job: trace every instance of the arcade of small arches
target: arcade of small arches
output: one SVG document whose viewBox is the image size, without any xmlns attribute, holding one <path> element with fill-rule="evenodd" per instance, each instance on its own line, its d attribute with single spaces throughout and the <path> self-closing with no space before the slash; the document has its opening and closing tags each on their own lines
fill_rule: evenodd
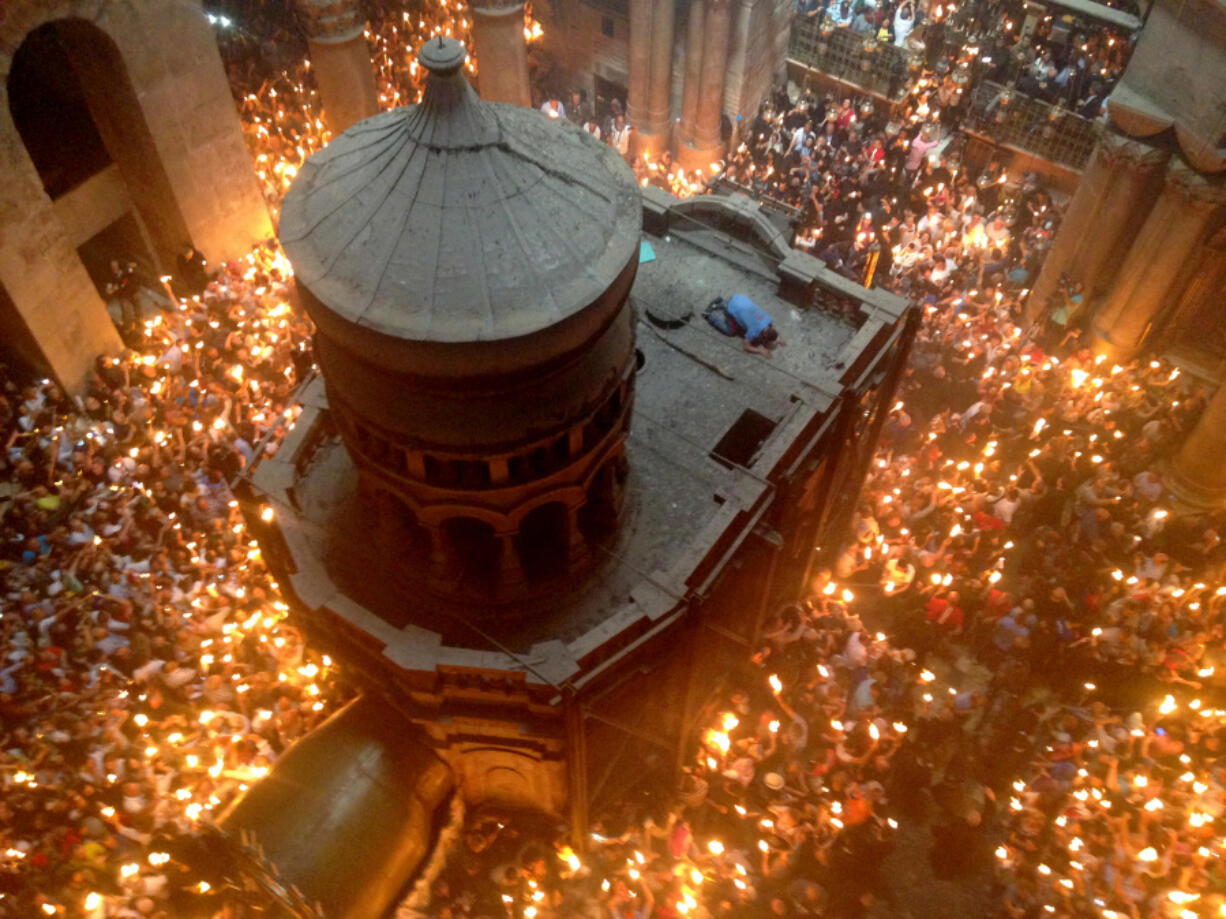
<svg viewBox="0 0 1226 919">
<path fill-rule="evenodd" d="M 403 446 L 380 434 L 345 410 L 332 392 L 332 418 L 371 492 L 385 530 L 396 534 L 395 542 L 429 558 L 427 587 L 437 593 L 509 602 L 519 600 L 559 578 L 579 573 L 593 561 L 593 549 L 606 541 L 615 530 L 621 508 L 627 468 L 624 445 L 629 432 L 634 380 L 627 376 L 596 409 L 561 434 L 553 434 L 506 454 L 478 458 Z"/>
</svg>

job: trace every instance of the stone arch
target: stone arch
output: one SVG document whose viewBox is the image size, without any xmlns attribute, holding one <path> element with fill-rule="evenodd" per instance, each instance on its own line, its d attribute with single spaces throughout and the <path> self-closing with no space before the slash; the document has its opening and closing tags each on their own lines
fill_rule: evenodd
<svg viewBox="0 0 1226 919">
<path fill-rule="evenodd" d="M 493 528 L 488 522 L 472 516 L 456 516 L 445 520 L 440 528 L 449 565 L 462 584 L 479 592 L 492 592 L 498 585 L 502 568 L 503 544 Z"/>
<path fill-rule="evenodd" d="M 586 497 L 578 516 L 578 524 L 586 540 L 594 546 L 606 541 L 616 532 L 622 501 L 622 493 L 626 465 L 623 452 L 619 449 L 596 469 L 585 483 Z"/>
<path fill-rule="evenodd" d="M 534 508 L 521 519 L 514 541 L 526 579 L 531 582 L 564 575 L 568 569 L 568 537 L 571 515 L 566 503 L 555 500 L 540 504 Z"/>
<path fill-rule="evenodd" d="M 537 495 L 517 506 L 511 514 L 511 523 L 514 530 L 522 528 L 524 518 L 543 505 L 551 503 L 560 503 L 569 508 L 576 509 L 581 505 L 584 499 L 584 488 L 573 484 L 561 487 L 555 488 Z"/>
<path fill-rule="evenodd" d="M 120 343 L 76 250 L 82 225 L 70 222 L 48 194 L 13 120 L 8 97 L 8 80 L 20 48 L 30 34 L 46 26 L 63 31 L 84 75 L 128 104 L 107 105 L 95 95 L 94 104 L 106 125 L 99 133 L 121 137 L 125 153 L 115 160 L 150 160 L 157 168 L 127 171 L 142 216 L 161 256 L 189 240 L 214 261 L 241 253 L 253 243 L 271 235 L 271 225 L 246 147 L 213 34 L 200 5 L 174 0 L 8 0 L 0 29 L 0 173 L 7 177 L 0 193 L 0 283 L 47 365 L 66 387 L 77 388 L 96 353 L 118 350 Z"/>
<path fill-rule="evenodd" d="M 511 519 L 497 511 L 474 505 L 452 504 L 427 505 L 415 510 L 420 523 L 428 528 L 440 528 L 450 519 L 457 517 L 470 517 L 486 522 L 496 533 L 503 533 L 513 529 L 514 524 Z M 408 506 L 413 507 L 412 500 L 407 500 Z"/>
<path fill-rule="evenodd" d="M 669 208 L 672 214 L 721 230 L 736 238 L 748 243 L 768 258 L 778 261 L 786 258 L 791 250 L 789 235 L 764 216 L 759 203 L 739 193 L 731 195 L 698 195 L 676 202 Z M 684 219 L 669 227 L 676 231 L 684 231 L 687 227 Z"/>
</svg>

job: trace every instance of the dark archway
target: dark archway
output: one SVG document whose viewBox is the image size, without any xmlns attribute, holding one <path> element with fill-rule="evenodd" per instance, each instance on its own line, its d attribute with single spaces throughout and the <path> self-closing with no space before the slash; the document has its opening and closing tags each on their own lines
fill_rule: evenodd
<svg viewBox="0 0 1226 919">
<path fill-rule="evenodd" d="M 456 568 L 464 586 L 484 592 L 491 592 L 497 585 L 500 573 L 502 547 L 491 525 L 484 521 L 468 517 L 456 517 L 446 521 L 442 528 L 449 559 Z"/>
<path fill-rule="evenodd" d="M 587 491 L 586 501 L 579 513 L 579 526 L 584 536 L 591 545 L 598 545 L 606 541 L 616 532 L 620 507 L 619 495 L 621 488 L 616 469 L 616 460 L 611 460 L 603 465 L 592 479 Z"/>
<path fill-rule="evenodd" d="M 87 206 L 105 201 L 120 213 L 109 213 L 94 222 L 92 233 L 68 225 L 64 228 L 77 247 L 123 217 L 123 205 L 138 218 L 146 244 L 142 252 L 115 252 L 143 263 L 149 277 L 154 277 L 173 262 L 179 248 L 190 236 L 121 54 L 112 39 L 95 24 L 75 17 L 51 21 L 29 32 L 14 55 L 7 80 L 10 111 L 18 132 L 50 198 L 54 201 L 78 190 Z M 102 188 L 113 165 L 122 183 L 118 206 L 115 194 L 105 195 Z M 84 187 L 96 179 L 97 189 Z M 124 246 L 134 245 L 131 239 L 124 237 Z"/>
<path fill-rule="evenodd" d="M 565 574 L 567 570 L 567 524 L 568 512 L 566 506 L 560 502 L 550 502 L 534 509 L 524 517 L 515 541 L 525 575 L 530 582 Z"/>
<path fill-rule="evenodd" d="M 20 378 L 43 378 L 53 376 L 52 371 L 28 326 L 4 286 L 0 283 L 0 340 L 3 358 Z"/>
</svg>

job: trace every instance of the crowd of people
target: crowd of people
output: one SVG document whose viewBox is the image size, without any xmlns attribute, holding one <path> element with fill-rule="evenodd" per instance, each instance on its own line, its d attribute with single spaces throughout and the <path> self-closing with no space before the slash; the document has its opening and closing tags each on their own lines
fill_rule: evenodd
<svg viewBox="0 0 1226 919">
<path fill-rule="evenodd" d="M 763 644 L 745 672 L 729 676 L 724 703 L 711 709 L 693 762 L 674 794 L 597 829 L 582 860 L 567 846 L 546 857 L 539 844 L 487 834 L 473 852 L 491 851 L 492 871 L 473 878 L 469 853 L 435 884 L 439 915 L 489 915 L 490 896 L 545 915 L 906 916 L 915 906 L 882 865 L 898 842 L 900 823 L 927 827 L 932 875 L 984 890 L 983 916 L 1208 917 L 1226 909 L 1219 866 L 1226 832 L 1216 821 L 1223 810 L 1221 668 L 1226 554 L 1218 534 L 1222 515 L 1172 517 L 1157 466 L 1198 420 L 1206 394 L 1165 361 L 1144 359 L 1114 365 L 1067 341 L 1050 351 L 1026 333 L 1016 297 L 1003 290 L 963 288 L 929 300 L 914 352 L 846 541 L 800 603 L 787 604 L 764 628 Z"/>
<path fill-rule="evenodd" d="M 480 917 L 505 906 L 523 916 L 907 915 L 914 906 L 882 870 L 904 823 L 925 826 L 933 875 L 983 887 L 982 915 L 1198 918 L 1226 913 L 1218 860 L 1226 843 L 1218 752 L 1226 550 L 1220 546 L 1221 515 L 1173 515 L 1158 470 L 1196 423 L 1207 402 L 1204 388 L 1164 360 L 1140 359 L 1121 365 L 1093 356 L 1072 319 L 1080 294 L 1071 288 L 1027 321 L 1024 303 L 1058 223 L 1059 205 L 1034 176 L 1009 176 L 997 160 L 973 172 L 944 140 L 958 125 L 953 81 L 922 72 L 898 109 L 877 115 L 868 100 L 777 91 L 726 164 L 726 178 L 764 199 L 792 207 L 796 243 L 851 279 L 883 285 L 922 303 L 926 317 L 849 537 L 805 598 L 780 610 L 748 672 L 730 677 L 724 704 L 712 710 L 685 781 L 664 800 L 607 818 L 579 857 L 568 839 L 553 850 L 495 823 L 479 824 L 465 851 L 434 884 L 437 915 Z M 640 166 L 641 178 L 685 194 L 689 181 L 665 159 Z"/>
<path fill-rule="evenodd" d="M 311 71 L 306 41 L 299 27 L 297 5 L 291 0 L 255 4 L 242 0 L 209 0 L 208 7 L 215 25 L 229 80 L 266 202 L 275 218 L 282 198 L 304 161 L 327 144 L 332 135 L 325 121 L 321 100 Z M 427 0 L 410 4 L 393 0 L 374 0 L 362 6 L 368 17 L 365 35 L 370 52 L 380 112 L 420 101 L 426 75 L 417 62 L 422 43 L 437 34 L 455 38 L 472 48 L 470 12 L 461 0 Z M 525 13 L 525 36 L 531 43 L 541 38 L 541 26 L 532 18 L 530 2 Z M 477 73 L 478 61 L 471 54 L 464 67 L 471 76 Z"/>
<path fill-rule="evenodd" d="M 1018 91 L 1042 101 L 1080 112 L 1091 100 L 1102 101 L 1122 74 L 1131 50 L 1131 36 L 1119 27 L 1093 16 L 1074 17 L 1053 10 L 1039 17 L 1023 3 L 1010 0 L 976 0 L 962 4 L 933 3 L 928 0 L 796 0 L 796 19 L 818 23 L 824 30 L 845 29 L 858 36 L 912 50 L 928 68 L 946 77 L 962 69 L 968 76 L 1016 86 Z M 1094 117 L 1100 112 L 1096 104 L 1085 117 Z M 1140 10 L 1134 7 L 1125 11 L 1139 16 Z"/>
<path fill-rule="evenodd" d="M 173 298 L 140 292 L 147 318 L 127 335 L 135 348 L 119 356 L 99 358 L 79 398 L 68 397 L 53 381 L 16 379 L 6 368 L 0 381 L 4 543 L 0 566 L 5 600 L 0 625 L 0 861 L 0 916 L 180 916 L 207 906 L 217 880 L 190 854 L 196 830 L 248 785 L 267 774 L 281 752 L 316 725 L 344 695 L 329 659 L 304 647 L 239 507 L 244 489 L 230 484 L 258 454 L 273 452 L 292 420 L 295 386 L 311 366 L 308 329 L 287 303 L 288 264 L 273 242 L 240 261 L 216 267 L 205 284 Z"/>
<path fill-rule="evenodd" d="M 878 113 L 864 101 L 778 91 L 726 161 L 728 179 L 795 209 L 796 243 L 850 277 L 882 284 L 923 303 L 924 322 L 847 540 L 804 595 L 767 622 L 759 650 L 706 713 L 682 785 L 598 821 L 589 840 L 550 840 L 478 817 L 433 887 L 432 916 L 824 916 L 905 915 L 910 907 L 882 865 L 910 826 L 931 834 L 931 872 L 987 890 L 987 915 L 1203 919 L 1226 911 L 1219 859 L 1224 848 L 1220 681 L 1226 584 L 1219 517 L 1174 516 L 1156 469 L 1198 420 L 1207 394 L 1164 360 L 1100 361 L 1064 323 L 1027 324 L 1022 307 L 1055 228 L 1058 208 L 1038 182 L 990 163 L 974 175 L 941 140 L 959 121 L 948 114 L 954 83 L 934 71 L 919 73 L 900 112 Z M 0 377 L 4 613 L 0 618 L 0 860 L 0 916 L 173 916 L 227 909 L 221 882 L 198 855 L 199 829 L 348 695 L 338 670 L 295 631 L 245 520 L 259 517 L 241 475 L 259 454 L 275 451 L 293 418 L 293 393 L 311 369 L 309 327 L 289 306 L 290 267 L 272 242 L 234 263 L 183 270 L 166 296 L 145 294 L 129 323 L 126 354 L 100 360 L 79 399 L 47 381 Z M 275 205 L 303 159 L 327 141 L 301 48 L 283 31 L 286 13 L 269 3 L 266 23 L 232 20 L 228 61 L 260 178 Z M 371 42 L 389 41 L 379 87 L 387 106 L 414 100 L 420 76 L 400 62 L 407 35 L 467 26 L 440 0 L 414 22 L 375 5 Z M 582 95 L 544 103 L 617 146 L 625 117 L 597 118 Z M 670 169 L 640 167 L 644 181 L 665 181 Z"/>
</svg>

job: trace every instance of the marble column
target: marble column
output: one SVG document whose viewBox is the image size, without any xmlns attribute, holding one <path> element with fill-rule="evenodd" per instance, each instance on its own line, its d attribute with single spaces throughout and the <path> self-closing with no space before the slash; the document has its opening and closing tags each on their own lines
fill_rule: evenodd
<svg viewBox="0 0 1226 919">
<path fill-rule="evenodd" d="M 751 64 L 750 53 L 751 29 L 755 0 L 734 0 L 735 14 L 731 30 L 731 39 L 727 57 L 724 109 L 734 117 L 738 115 L 751 120 L 758 101 L 750 96 L 749 89 Z M 764 49 L 758 47 L 757 52 L 761 55 Z"/>
<path fill-rule="evenodd" d="M 679 143 L 692 145 L 694 140 L 702 67 L 702 60 L 704 37 L 704 0 L 692 0 L 689 10 L 686 37 L 685 65 Z"/>
<path fill-rule="evenodd" d="M 678 147 L 678 162 L 688 170 L 701 169 L 709 173 L 709 163 L 722 157 L 723 151 L 720 132 L 731 18 L 730 0 L 706 0 L 704 15 L 704 42 L 693 140 Z"/>
<path fill-rule="evenodd" d="M 636 134 L 649 124 L 649 88 L 651 80 L 651 59 L 652 5 L 651 0 L 630 0 L 629 15 L 629 65 L 626 118 Z M 637 138 L 632 136 L 632 153 L 637 154 L 638 146 Z"/>
<path fill-rule="evenodd" d="M 308 40 L 308 51 L 311 67 L 323 105 L 325 122 L 334 136 L 361 120 L 378 113 L 378 102 L 374 73 L 364 33 L 366 24 L 359 0 L 296 0 L 304 31 Z"/>
<path fill-rule="evenodd" d="M 1164 483 L 1175 496 L 1184 502 L 1200 508 L 1220 507 L 1226 505 L 1226 384 L 1219 387 L 1199 421 L 1184 442 L 1164 477 Z"/>
<path fill-rule="evenodd" d="M 650 48 L 650 77 L 647 96 L 648 111 L 645 125 L 637 127 L 639 151 L 654 153 L 669 146 L 671 129 L 672 66 L 674 36 L 675 0 L 657 0 L 653 3 Z"/>
<path fill-rule="evenodd" d="M 1027 302 L 1027 315 L 1033 320 L 1042 315 L 1058 290 L 1061 276 L 1067 275 L 1085 285 L 1087 297 L 1103 285 L 1105 271 L 1126 252 L 1144 218 L 1154 177 L 1166 164 L 1169 154 L 1114 132 L 1107 132 L 1096 149 L 1069 206 Z"/>
<path fill-rule="evenodd" d="M 1168 167 L 1164 188 L 1131 247 L 1107 297 L 1094 317 L 1095 350 L 1117 360 L 1130 359 L 1140 348 L 1154 320 L 1186 281 L 1183 269 L 1203 236 L 1213 213 L 1226 199 L 1226 187 L 1221 179 L 1209 179 L 1197 173 L 1181 160 L 1173 160 Z"/>
<path fill-rule="evenodd" d="M 500 0 L 476 0 L 471 7 L 473 18 L 472 34 L 477 65 L 477 84 L 481 98 L 488 101 L 511 103 L 527 107 L 532 105 L 528 67 L 523 0 L 504 2 Z"/>
</svg>

